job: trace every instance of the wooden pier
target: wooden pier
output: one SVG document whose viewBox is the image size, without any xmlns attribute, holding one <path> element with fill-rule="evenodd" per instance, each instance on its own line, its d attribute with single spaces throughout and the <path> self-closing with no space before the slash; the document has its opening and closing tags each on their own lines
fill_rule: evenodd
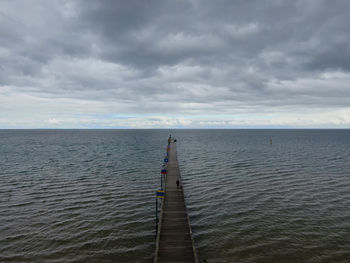
<svg viewBox="0 0 350 263">
<path fill-rule="evenodd" d="M 160 218 L 157 233 L 156 249 L 155 252 L 154 263 L 163 262 L 198 262 L 188 215 L 187 211 L 179 168 L 177 158 L 176 143 L 171 139 L 170 145 L 169 160 L 167 168 L 167 173 L 165 185 L 165 196 L 160 214 Z M 179 187 L 177 187 L 176 181 L 179 180 Z"/>
</svg>

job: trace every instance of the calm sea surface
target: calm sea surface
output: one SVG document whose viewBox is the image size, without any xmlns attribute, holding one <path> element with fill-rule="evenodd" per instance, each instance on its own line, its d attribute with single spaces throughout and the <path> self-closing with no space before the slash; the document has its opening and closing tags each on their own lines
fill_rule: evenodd
<svg viewBox="0 0 350 263">
<path fill-rule="evenodd" d="M 178 156 L 193 233 L 199 258 L 214 262 L 350 262 L 350 130 L 122 130 L 0 130 L 0 262 L 152 262 L 155 240 L 154 226 L 155 192 L 160 183 L 160 171 L 169 132 L 177 138 Z"/>
</svg>

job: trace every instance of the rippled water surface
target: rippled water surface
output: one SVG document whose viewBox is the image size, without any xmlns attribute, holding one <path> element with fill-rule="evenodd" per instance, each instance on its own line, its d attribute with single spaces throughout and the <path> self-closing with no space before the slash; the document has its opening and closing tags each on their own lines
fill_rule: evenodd
<svg viewBox="0 0 350 263">
<path fill-rule="evenodd" d="M 350 131 L 312 130 L 222 130 L 218 131 L 205 131 L 185 132 L 178 134 L 179 140 L 178 147 L 180 167 L 182 172 L 194 236 L 200 258 L 215 262 L 350 262 Z"/>
<path fill-rule="evenodd" d="M 168 134 L 164 131 L 137 131 L 107 130 L 45 131 L 35 130 L 33 131 L 0 131 L 0 147 L 1 151 L 0 168 L 0 261 L 55 262 L 151 262 L 154 245 L 154 192 L 157 187 L 162 158 Z"/>
<path fill-rule="evenodd" d="M 177 130 L 171 132 L 178 140 L 177 150 L 194 237 L 200 259 L 206 259 L 210 262 L 350 262 L 350 130 Z M 0 262 L 152 262 L 155 241 L 154 232 L 154 192 L 159 185 L 161 161 L 164 154 L 169 131 L 165 130 L 0 130 Z"/>
</svg>

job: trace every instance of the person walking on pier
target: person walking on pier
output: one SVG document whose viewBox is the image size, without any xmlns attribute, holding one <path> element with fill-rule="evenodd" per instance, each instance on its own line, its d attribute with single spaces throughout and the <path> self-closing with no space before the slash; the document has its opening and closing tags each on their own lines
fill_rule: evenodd
<svg viewBox="0 0 350 263">
<path fill-rule="evenodd" d="M 176 181 L 177 187 L 178 189 L 179 187 L 179 180 Z"/>
</svg>

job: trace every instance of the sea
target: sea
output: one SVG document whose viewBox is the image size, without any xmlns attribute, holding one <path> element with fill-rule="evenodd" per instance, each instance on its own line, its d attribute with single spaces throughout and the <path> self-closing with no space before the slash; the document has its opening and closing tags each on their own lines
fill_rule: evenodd
<svg viewBox="0 0 350 263">
<path fill-rule="evenodd" d="M 350 262 L 350 130 L 313 130 L 264 129 L 154 130 L 0 130 L 0 262 L 152 262 L 155 245 L 155 193 L 160 187 L 161 170 L 169 135 L 177 139 L 177 153 L 194 240 L 200 261 L 244 263 L 249 262 L 314 262 Z"/>
</svg>

